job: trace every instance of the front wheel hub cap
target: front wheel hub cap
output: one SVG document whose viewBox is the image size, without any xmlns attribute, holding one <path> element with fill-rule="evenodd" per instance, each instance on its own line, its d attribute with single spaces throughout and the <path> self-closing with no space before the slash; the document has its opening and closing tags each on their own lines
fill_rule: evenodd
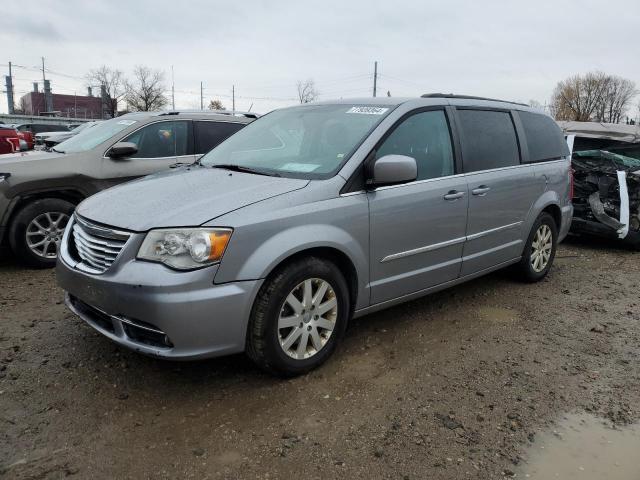
<svg viewBox="0 0 640 480">
<path fill-rule="evenodd" d="M 278 322 L 278 337 L 281 348 L 289 357 L 299 360 L 309 358 L 315 355 L 325 347 L 335 327 L 338 313 L 338 304 L 335 291 L 331 284 L 325 280 L 317 278 L 310 278 L 296 285 L 287 296 L 281 307 Z"/>
<path fill-rule="evenodd" d="M 41 258 L 48 259 L 54 259 L 57 257 L 61 240 L 66 226 L 69 220 L 69 215 L 61 212 L 46 212 L 35 217 L 27 226 L 25 237 L 26 244 L 32 253 Z"/>
</svg>

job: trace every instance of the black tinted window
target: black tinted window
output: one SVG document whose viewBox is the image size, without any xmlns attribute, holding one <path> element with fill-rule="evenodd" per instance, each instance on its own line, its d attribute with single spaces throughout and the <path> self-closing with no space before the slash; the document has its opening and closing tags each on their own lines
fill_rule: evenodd
<svg viewBox="0 0 640 480">
<path fill-rule="evenodd" d="M 453 154 L 447 120 L 442 110 L 418 113 L 407 118 L 392 132 L 377 150 L 376 158 L 391 154 L 410 156 L 415 159 L 418 167 L 417 180 L 441 177 L 454 174 Z"/>
<path fill-rule="evenodd" d="M 505 112 L 478 110 L 458 110 L 458 116 L 460 120 L 462 135 L 462 148 L 464 167 L 466 172 L 478 171 L 515 165 L 519 164 L 519 149 L 514 125 L 510 113 Z"/>
<path fill-rule="evenodd" d="M 555 159 L 568 155 L 568 148 L 562 132 L 558 126 L 551 118 L 541 114 L 526 112 L 518 112 L 524 128 L 527 146 L 529 153 L 529 160 L 534 162 Z"/>
<path fill-rule="evenodd" d="M 195 153 L 198 154 L 202 154 L 206 153 L 230 136 L 242 128 L 244 124 L 239 123 L 204 121 L 197 121 L 195 124 L 195 146 L 196 144 Z"/>
</svg>

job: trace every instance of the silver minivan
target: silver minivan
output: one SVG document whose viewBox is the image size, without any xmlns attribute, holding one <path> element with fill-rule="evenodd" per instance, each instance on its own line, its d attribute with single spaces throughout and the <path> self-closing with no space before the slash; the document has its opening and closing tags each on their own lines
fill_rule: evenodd
<svg viewBox="0 0 640 480">
<path fill-rule="evenodd" d="M 70 309 L 107 338 L 142 353 L 169 359 L 197 359 L 245 351 L 259 366 L 282 376 L 304 373 L 324 362 L 336 348 L 350 319 L 433 292 L 511 265 L 525 281 L 539 281 L 549 272 L 558 243 L 567 235 L 572 215 L 570 158 L 561 131 L 551 118 L 524 105 L 474 97 L 433 94 L 411 99 L 375 98 L 317 103 L 277 110 L 256 120 L 194 163 L 100 192 L 80 204 L 65 231 L 56 273 Z"/>
</svg>

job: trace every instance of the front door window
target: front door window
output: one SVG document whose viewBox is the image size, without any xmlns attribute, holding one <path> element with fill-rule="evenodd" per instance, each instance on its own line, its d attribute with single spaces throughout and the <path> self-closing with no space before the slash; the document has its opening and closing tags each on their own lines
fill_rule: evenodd
<svg viewBox="0 0 640 480">
<path fill-rule="evenodd" d="M 188 122 L 184 121 L 168 121 L 164 122 L 159 122 L 148 125 L 136 131 L 121 141 L 135 143 L 138 147 L 138 152 L 130 157 L 133 158 L 158 158 L 188 155 L 188 135 L 189 133 Z"/>
</svg>

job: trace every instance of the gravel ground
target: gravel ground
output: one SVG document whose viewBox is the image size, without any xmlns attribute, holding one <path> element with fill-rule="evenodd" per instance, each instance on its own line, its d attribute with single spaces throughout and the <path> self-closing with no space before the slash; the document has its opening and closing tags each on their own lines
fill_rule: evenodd
<svg viewBox="0 0 640 480">
<path fill-rule="evenodd" d="M 304 377 L 283 381 L 261 373 L 243 356 L 180 364 L 146 358 L 115 346 L 65 310 L 53 271 L 23 270 L 8 257 L 0 262 L 0 477 L 15 479 L 103 478 L 132 479 L 196 478 L 345 478 L 442 479 L 522 477 L 531 444 L 562 414 L 585 411 L 621 426 L 640 418 L 640 314 L 638 254 L 611 244 L 571 240 L 560 247 L 554 268 L 544 281 L 535 285 L 517 283 L 504 271 L 352 322 L 343 345 L 324 367 Z"/>
</svg>

